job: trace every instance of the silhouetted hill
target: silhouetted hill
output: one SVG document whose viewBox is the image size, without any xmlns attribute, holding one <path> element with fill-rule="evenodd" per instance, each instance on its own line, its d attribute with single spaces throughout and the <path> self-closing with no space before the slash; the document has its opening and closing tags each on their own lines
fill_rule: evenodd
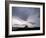
<svg viewBox="0 0 46 38">
<path fill-rule="evenodd" d="M 20 31 L 31 30 L 40 30 L 40 27 L 29 28 L 26 26 L 23 28 L 18 27 L 20 28 L 17 27 L 12 27 L 12 31 Z"/>
</svg>

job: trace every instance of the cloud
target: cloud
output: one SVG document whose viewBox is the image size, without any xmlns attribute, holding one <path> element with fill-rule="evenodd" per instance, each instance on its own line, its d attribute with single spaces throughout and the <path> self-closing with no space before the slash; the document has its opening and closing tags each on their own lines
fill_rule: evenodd
<svg viewBox="0 0 46 38">
<path fill-rule="evenodd" d="M 39 18 L 40 12 L 40 8 L 32 8 L 20 7 L 13 7 L 12 10 L 12 14 L 14 18 L 13 19 L 13 24 L 17 23 L 16 24 L 18 23 L 19 24 L 27 24 L 29 28 L 30 27 L 40 27 L 40 16 Z"/>
</svg>

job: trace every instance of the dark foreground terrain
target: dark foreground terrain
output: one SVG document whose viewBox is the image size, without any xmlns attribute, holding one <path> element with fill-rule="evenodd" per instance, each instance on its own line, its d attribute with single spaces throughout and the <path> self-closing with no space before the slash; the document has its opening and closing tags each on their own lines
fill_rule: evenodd
<svg viewBox="0 0 46 38">
<path fill-rule="evenodd" d="M 23 28 L 16 27 L 12 27 L 12 31 L 19 31 L 30 30 L 40 30 L 40 27 L 28 28 L 27 26 Z"/>
</svg>

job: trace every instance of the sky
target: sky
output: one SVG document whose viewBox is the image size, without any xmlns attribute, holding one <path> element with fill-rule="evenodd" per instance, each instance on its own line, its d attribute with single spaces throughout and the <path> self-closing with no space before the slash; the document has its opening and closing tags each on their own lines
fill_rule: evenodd
<svg viewBox="0 0 46 38">
<path fill-rule="evenodd" d="M 36 8 L 26 7 L 12 7 L 12 16 L 14 17 L 18 17 L 24 21 L 32 22 L 35 23 L 35 26 L 40 26 L 40 8 Z M 18 20 L 19 20 L 19 19 L 18 18 Z"/>
</svg>

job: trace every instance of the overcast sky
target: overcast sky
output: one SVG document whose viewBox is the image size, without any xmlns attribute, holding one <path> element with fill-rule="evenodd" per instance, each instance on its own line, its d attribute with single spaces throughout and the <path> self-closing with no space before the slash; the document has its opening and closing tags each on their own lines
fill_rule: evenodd
<svg viewBox="0 0 46 38">
<path fill-rule="evenodd" d="M 40 8 L 36 8 L 26 7 L 12 7 L 12 16 L 16 17 L 14 16 L 16 16 L 20 18 L 25 21 L 28 21 L 26 20 L 33 22 L 37 23 L 35 24 L 39 26 L 40 26 Z"/>
</svg>

